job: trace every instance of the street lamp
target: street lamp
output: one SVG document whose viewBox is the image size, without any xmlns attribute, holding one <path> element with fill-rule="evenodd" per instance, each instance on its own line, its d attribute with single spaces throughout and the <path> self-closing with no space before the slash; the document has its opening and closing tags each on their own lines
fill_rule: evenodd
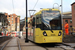
<svg viewBox="0 0 75 50">
<path fill-rule="evenodd" d="M 63 29 L 63 9 L 62 2 L 64 1 L 61 0 L 61 5 L 59 7 L 59 4 L 58 3 L 54 3 L 53 6 L 54 9 L 54 5 L 57 4 L 58 6 L 58 8 L 61 7 L 61 14 L 62 26 L 62 31 Z"/>
<path fill-rule="evenodd" d="M 54 5 L 57 4 L 58 6 L 58 10 L 59 8 L 60 7 L 58 3 L 54 3 L 53 5 L 53 9 L 54 9 Z"/>
</svg>

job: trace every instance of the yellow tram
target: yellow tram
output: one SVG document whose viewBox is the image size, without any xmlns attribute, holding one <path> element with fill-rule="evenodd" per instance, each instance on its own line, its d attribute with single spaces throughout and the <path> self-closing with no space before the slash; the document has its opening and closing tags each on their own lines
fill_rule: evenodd
<svg viewBox="0 0 75 50">
<path fill-rule="evenodd" d="M 36 43 L 62 43 L 62 36 L 63 38 L 62 34 L 63 36 L 62 29 L 62 25 L 61 18 L 61 14 L 59 10 L 57 9 L 43 9 L 41 10 L 35 14 L 33 16 L 30 20 L 29 25 L 30 23 L 30 36 L 29 34 L 28 39 Z"/>
</svg>

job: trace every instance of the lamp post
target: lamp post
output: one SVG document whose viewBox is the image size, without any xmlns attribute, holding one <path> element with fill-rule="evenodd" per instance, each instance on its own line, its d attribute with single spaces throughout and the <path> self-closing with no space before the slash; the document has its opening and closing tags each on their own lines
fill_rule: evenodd
<svg viewBox="0 0 75 50">
<path fill-rule="evenodd" d="M 63 15 L 62 17 L 63 13 L 63 9 L 62 2 L 64 1 L 61 0 L 61 6 L 60 4 L 61 8 L 61 13 L 62 25 L 62 31 L 63 29 Z"/>
<path fill-rule="evenodd" d="M 27 12 L 28 14 L 27 9 L 27 0 L 26 1 L 26 37 L 25 42 L 28 42 L 28 27 L 27 20 L 28 22 L 27 17 Z"/>
</svg>

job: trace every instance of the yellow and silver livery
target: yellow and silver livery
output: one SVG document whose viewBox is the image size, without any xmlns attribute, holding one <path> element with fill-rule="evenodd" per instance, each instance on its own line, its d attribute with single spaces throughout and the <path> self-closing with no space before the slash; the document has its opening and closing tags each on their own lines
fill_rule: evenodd
<svg viewBox="0 0 75 50">
<path fill-rule="evenodd" d="M 30 19 L 30 24 L 29 22 L 30 26 L 31 29 L 28 30 L 30 35 L 28 36 L 29 38 L 28 39 L 36 43 L 62 43 L 62 34 L 63 36 L 62 29 L 61 16 L 61 15 L 60 11 L 57 9 L 43 9 L 41 10 L 32 16 L 35 16 Z"/>
</svg>

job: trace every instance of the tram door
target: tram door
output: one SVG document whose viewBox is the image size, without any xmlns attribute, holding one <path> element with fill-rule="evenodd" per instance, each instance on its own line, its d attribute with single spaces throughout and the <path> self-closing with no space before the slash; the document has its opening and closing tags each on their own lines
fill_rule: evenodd
<svg viewBox="0 0 75 50">
<path fill-rule="evenodd" d="M 35 31 L 35 18 L 33 18 L 32 25 L 32 27 L 30 33 L 30 38 L 33 42 L 34 41 L 34 37 Z"/>
</svg>

